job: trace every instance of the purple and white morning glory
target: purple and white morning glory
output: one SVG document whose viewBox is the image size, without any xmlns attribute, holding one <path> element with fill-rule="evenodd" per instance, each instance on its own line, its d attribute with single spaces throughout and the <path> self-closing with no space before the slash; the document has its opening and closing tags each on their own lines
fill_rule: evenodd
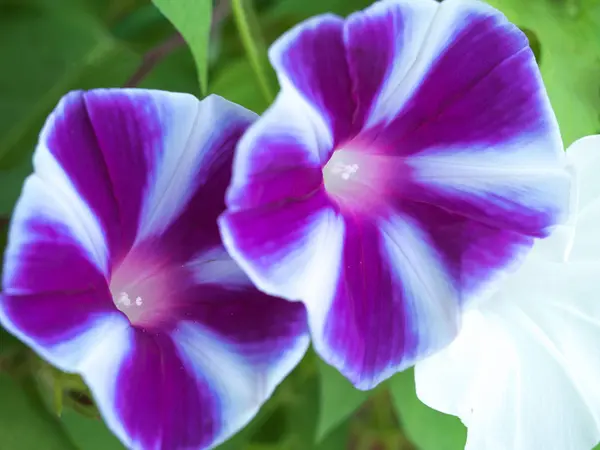
<svg viewBox="0 0 600 450">
<path fill-rule="evenodd" d="M 367 389 L 452 341 L 460 325 L 461 309 L 468 301 L 490 294 L 499 279 L 518 264 L 535 239 L 547 236 L 554 225 L 562 221 L 568 209 L 571 179 L 566 167 L 559 131 L 526 36 L 498 11 L 476 0 L 384 0 L 345 19 L 329 14 L 308 20 L 282 36 L 270 49 L 270 59 L 277 72 L 282 89 L 273 105 L 245 134 L 238 146 L 227 201 L 228 211 L 219 219 L 225 247 L 258 287 L 266 293 L 305 303 L 314 347 L 326 361 L 336 367 L 359 388 Z"/>
<path fill-rule="evenodd" d="M 422 401 L 440 411 L 458 416 L 469 429 L 465 450 L 488 450 L 507 449 L 516 450 L 549 449 L 589 450 L 600 442 L 600 354 L 597 347 L 600 339 L 600 237 L 598 230 L 600 219 L 600 136 L 589 136 L 574 142 L 567 151 L 567 158 L 574 170 L 578 189 L 577 204 L 568 227 L 559 227 L 546 239 L 537 241 L 519 269 L 512 274 L 492 297 L 467 309 L 459 335 L 448 347 L 417 364 L 415 370 L 416 390 Z"/>
<path fill-rule="evenodd" d="M 142 90 L 99 90 L 67 94 L 47 121 L 34 156 L 34 174 L 27 179 L 13 216 L 5 258 L 0 323 L 63 371 L 82 373 L 107 424 L 129 449 L 204 449 L 223 441 L 249 421 L 280 382 L 302 358 L 309 344 L 304 306 L 274 298 L 259 292 L 223 249 L 216 220 L 225 208 L 224 197 L 229 180 L 235 143 L 255 117 L 253 113 L 214 95 L 200 102 L 191 95 Z"/>
</svg>

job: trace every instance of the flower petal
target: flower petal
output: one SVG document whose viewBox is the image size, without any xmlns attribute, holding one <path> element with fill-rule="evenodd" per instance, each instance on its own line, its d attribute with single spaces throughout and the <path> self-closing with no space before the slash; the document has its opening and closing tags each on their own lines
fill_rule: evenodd
<svg viewBox="0 0 600 450">
<path fill-rule="evenodd" d="M 327 197 L 321 190 L 308 198 L 280 205 L 236 211 L 229 211 L 222 215 L 219 222 L 224 245 L 229 253 L 259 289 L 272 295 L 277 295 L 293 301 L 304 299 L 308 291 L 322 289 L 321 283 L 332 283 L 331 278 L 336 272 L 336 261 L 341 254 L 341 241 L 343 233 L 343 225 Z"/>
<path fill-rule="evenodd" d="M 154 242 L 173 264 L 185 263 L 202 249 L 211 248 L 221 243 L 216 220 L 225 208 L 225 192 L 231 180 L 231 171 L 235 146 L 256 115 L 242 107 L 215 95 L 211 95 L 198 102 L 194 119 L 185 141 L 170 144 L 152 176 L 152 182 L 145 200 L 136 245 Z M 186 109 L 176 109 L 173 118 L 174 124 L 180 118 L 178 114 L 186 114 Z"/>
<path fill-rule="evenodd" d="M 95 336 L 105 332 L 105 327 L 124 318 L 115 308 L 106 282 L 108 275 L 108 252 L 101 227 L 92 211 L 78 195 L 66 175 L 52 157 L 46 157 L 43 175 L 33 174 L 26 180 L 21 197 L 14 211 L 9 234 L 9 242 L 4 255 L 3 294 L 0 298 L 0 323 L 8 330 L 20 338 L 53 364 L 67 371 L 74 371 L 90 349 Z"/>
<path fill-rule="evenodd" d="M 377 2 L 365 10 L 357 12 L 349 16 L 344 26 L 344 40 L 357 108 L 354 118 L 357 126 L 382 119 L 377 115 L 382 113 L 386 102 L 402 84 L 417 58 L 426 38 L 433 18 L 440 5 L 433 0 L 389 0 Z"/>
<path fill-rule="evenodd" d="M 314 317 L 315 305 L 328 300 L 320 297 L 307 302 L 314 344 L 325 360 L 336 367 L 360 389 L 370 389 L 396 372 L 413 364 L 415 360 L 448 343 L 456 333 L 459 318 L 456 285 L 449 276 L 440 257 L 432 244 L 416 223 L 405 217 L 393 216 L 374 224 L 357 216 L 346 216 L 345 221 L 343 254 L 333 296 L 329 301 L 330 306 L 325 317 Z"/>
<path fill-rule="evenodd" d="M 52 172 L 48 166 L 43 179 L 36 174 L 30 176 L 25 182 L 21 196 L 12 217 L 7 246 L 4 256 L 4 267 L 2 281 L 3 293 L 10 295 L 28 295 L 46 292 L 67 292 L 91 290 L 95 288 L 105 286 L 109 268 L 107 246 L 104 240 L 103 231 L 92 212 L 77 194 L 60 168 L 55 164 Z"/>
<path fill-rule="evenodd" d="M 139 90 L 102 90 L 70 94 L 62 101 L 44 127 L 35 156 L 35 173 L 27 180 L 12 222 L 0 301 L 0 322 L 54 365 L 66 371 L 81 373 L 88 384 L 107 424 L 129 449 L 205 449 L 220 443 L 247 423 L 304 355 L 309 344 L 305 306 L 261 294 L 222 247 L 216 219 L 225 208 L 225 191 L 230 181 L 234 147 L 255 114 L 214 95 L 199 102 L 191 96 Z M 117 308 L 118 293 L 129 300 Z M 140 308 L 135 315 L 128 307 Z"/>
<path fill-rule="evenodd" d="M 568 258 L 572 261 L 600 261 L 600 236 L 598 232 L 598 223 L 600 223 L 600 183 L 597 175 L 600 168 L 600 135 L 584 137 L 572 144 L 567 151 L 567 157 L 569 162 L 573 167 L 579 187 L 577 214 L 574 221 L 575 230 Z"/>
<path fill-rule="evenodd" d="M 298 200 L 312 194 L 322 184 L 321 163 L 328 158 L 332 138 L 328 128 L 319 125 L 318 118 L 294 92 L 281 92 L 274 103 L 263 115 L 259 121 L 249 128 L 238 144 L 233 164 L 233 173 L 230 187 L 227 192 L 227 205 L 230 210 L 248 209 Z M 282 116 L 291 118 L 283 127 L 280 120 Z"/>
<path fill-rule="evenodd" d="M 427 35 L 418 57 L 406 75 L 389 83 L 381 97 L 384 101 L 379 103 L 370 119 L 369 126 L 384 125 L 385 131 L 381 139 L 401 145 L 402 154 L 409 155 L 434 147 L 461 147 L 474 144 L 495 144 L 520 138 L 526 133 L 543 134 L 541 130 L 549 130 L 557 137 L 556 122 L 544 89 L 540 74 L 526 36 L 498 11 L 482 2 L 473 0 L 447 0 L 440 5 L 427 31 Z"/>
<path fill-rule="evenodd" d="M 481 450 L 507 448 L 518 450 L 546 448 L 585 450 L 600 442 L 600 392 L 596 381 L 600 373 L 600 361 L 594 346 L 600 336 L 600 326 L 596 319 L 600 314 L 596 293 L 599 287 L 596 282 L 599 264 L 561 264 L 529 257 L 527 262 L 493 299 L 478 309 L 468 312 L 459 337 L 447 348 L 416 366 L 417 394 L 425 403 L 444 412 L 459 416 L 469 429 L 467 448 Z"/>
<path fill-rule="evenodd" d="M 308 346 L 303 307 L 272 298 L 269 303 L 239 301 L 233 307 L 217 308 L 217 304 L 206 305 L 210 320 L 217 319 L 222 326 L 229 331 L 228 335 L 215 333 L 199 324 L 193 318 L 180 324 L 170 335 L 145 331 L 141 329 L 130 329 L 127 334 L 119 333 L 119 342 L 108 337 L 119 351 L 103 354 L 103 362 L 112 372 L 100 367 L 98 359 L 84 368 L 84 376 L 95 394 L 97 402 L 109 426 L 129 448 L 136 450 L 155 448 L 211 448 L 237 431 L 251 419 L 281 381 L 301 359 Z M 254 318 L 264 316 L 257 322 L 234 320 L 228 324 L 225 309 L 234 315 L 252 313 Z M 273 318 L 254 308 L 259 306 L 277 308 Z M 297 312 L 294 323 L 289 322 L 292 307 Z M 214 297 L 214 301 L 231 299 Z M 277 324 L 278 319 L 289 320 Z M 234 331 L 234 325 L 243 327 Z M 264 327 L 268 321 L 272 326 Z M 106 348 L 105 342 L 99 348 Z"/>
<path fill-rule="evenodd" d="M 100 289 L 71 293 L 47 293 L 32 295 L 18 296 L 0 295 L 0 324 L 51 363 L 66 372 L 77 372 L 84 361 L 92 356 L 95 345 L 104 335 L 115 327 L 128 325 L 127 320 L 115 308 L 107 289 Z"/>
<path fill-rule="evenodd" d="M 278 75 L 282 92 L 294 92 L 298 99 L 314 110 L 321 123 L 331 130 L 335 142 L 340 142 L 347 138 L 352 128 L 354 105 L 351 82 L 348 70 L 343 32 L 344 20 L 330 13 L 312 18 L 294 27 L 278 39 L 269 50 L 269 58 Z"/>
<path fill-rule="evenodd" d="M 440 5 L 430 0 L 381 2 L 350 17 L 342 26 L 339 19 L 327 15 L 302 24 L 275 43 L 271 56 L 283 88 L 274 106 L 249 130 L 238 149 L 225 213 L 219 221 L 225 247 L 262 291 L 306 304 L 312 336 L 318 352 L 360 388 L 369 388 L 448 343 L 457 329 L 460 309 L 470 300 L 487 298 L 497 283 L 518 265 L 536 237 L 546 236 L 566 215 L 571 198 L 571 183 L 556 122 L 525 35 L 493 8 L 471 0 L 448 0 Z M 341 27 L 347 67 L 338 53 Z M 332 66 L 320 55 L 323 48 L 334 54 Z M 332 86 L 330 72 L 335 69 L 341 82 Z M 351 95 L 347 93 L 346 68 L 350 77 Z"/>
<path fill-rule="evenodd" d="M 507 146 L 495 151 L 481 149 L 479 155 L 476 149 L 452 152 L 446 151 L 411 158 L 406 162 L 410 167 L 410 179 L 405 182 L 402 188 L 403 198 L 435 205 L 458 214 L 492 226 L 536 237 L 546 237 L 556 224 L 564 222 L 570 213 L 572 176 L 568 170 L 564 157 L 549 162 L 541 153 L 549 148 L 531 147 L 522 142 L 519 153 Z"/>
<path fill-rule="evenodd" d="M 34 157 L 35 171 L 43 178 L 53 161 L 57 162 L 83 200 L 93 212 L 102 226 L 114 260 L 119 260 L 136 240 L 161 231 L 176 218 L 187 201 L 194 183 L 201 183 L 209 175 L 202 172 L 205 157 L 213 154 L 209 151 L 196 151 L 217 145 L 222 136 L 218 131 L 238 121 L 249 123 L 253 117 L 251 113 L 241 114 L 242 108 L 237 109 L 229 103 L 212 97 L 201 104 L 192 95 L 133 89 L 101 89 L 87 92 L 73 92 L 63 99 L 47 122 Z M 213 129 L 214 122 L 204 120 L 198 124 L 199 117 L 206 118 L 213 114 L 220 127 Z M 177 183 L 173 182 L 176 170 L 178 174 Z"/>
<path fill-rule="evenodd" d="M 225 246 L 262 291 L 281 294 L 290 300 L 302 300 L 306 306 L 315 348 L 325 360 L 336 367 L 360 388 L 369 389 L 392 374 L 446 344 L 456 331 L 461 300 L 458 288 L 464 285 L 475 290 L 483 278 L 481 266 L 496 268 L 515 253 L 512 246 L 522 243 L 515 237 L 508 238 L 500 231 L 459 219 L 454 227 L 453 247 L 438 249 L 436 240 L 445 240 L 443 226 L 438 230 L 424 228 L 415 220 L 424 214 L 383 219 L 375 224 L 357 215 L 341 216 L 321 192 L 305 200 L 276 207 L 228 213 L 220 218 Z M 503 251 L 498 251 L 493 243 L 503 244 Z"/>
<path fill-rule="evenodd" d="M 199 230 L 209 228 L 216 231 L 216 219 L 225 207 L 224 194 L 231 178 L 231 167 L 235 145 L 257 115 L 244 108 L 215 95 L 210 95 L 201 101 L 183 96 L 182 100 L 195 102 L 193 121 L 187 122 L 189 111 L 176 101 L 170 104 L 169 122 L 163 122 L 164 144 L 163 152 L 151 177 L 148 193 L 145 200 L 137 238 L 138 243 L 151 236 L 161 236 L 168 233 L 184 236 L 187 242 L 179 245 L 198 249 L 191 241 L 193 234 L 203 235 Z"/>
<path fill-rule="evenodd" d="M 458 301 L 464 306 L 470 301 L 485 301 L 502 281 L 520 265 L 534 243 L 534 239 L 522 234 L 488 225 L 425 203 L 404 201 L 398 204 L 397 211 L 416 223 L 422 231 L 425 237 L 436 250 L 449 277 L 457 288 L 459 295 Z M 399 238 L 398 245 L 403 249 L 406 245 Z"/>
<path fill-rule="evenodd" d="M 570 199 L 570 177 L 565 168 L 566 164 L 556 120 L 549 104 L 536 63 L 524 34 L 506 20 L 502 14 L 481 2 L 466 0 L 450 0 L 442 3 L 432 23 L 420 55 L 405 77 L 396 81 L 397 85 L 374 110 L 371 120 L 372 129 L 366 130 L 360 138 L 360 144 L 364 151 L 378 153 L 404 161 L 406 167 L 400 195 L 408 199 L 432 204 L 487 224 L 534 236 L 546 236 L 552 226 L 564 220 Z"/>
</svg>

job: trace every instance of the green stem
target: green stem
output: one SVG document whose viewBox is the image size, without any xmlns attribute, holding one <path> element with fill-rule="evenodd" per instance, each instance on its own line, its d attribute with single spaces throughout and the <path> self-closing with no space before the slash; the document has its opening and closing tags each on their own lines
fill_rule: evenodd
<svg viewBox="0 0 600 450">
<path fill-rule="evenodd" d="M 257 78 L 262 95 L 269 105 L 274 100 L 274 93 L 270 86 L 267 72 L 268 62 L 266 47 L 261 36 L 257 20 L 252 5 L 251 0 L 232 0 L 232 10 L 241 40 L 246 52 L 248 58 Z"/>
</svg>

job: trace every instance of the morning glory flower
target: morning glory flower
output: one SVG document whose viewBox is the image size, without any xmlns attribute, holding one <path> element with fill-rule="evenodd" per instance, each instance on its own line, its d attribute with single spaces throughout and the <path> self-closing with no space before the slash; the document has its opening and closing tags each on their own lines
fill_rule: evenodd
<svg viewBox="0 0 600 450">
<path fill-rule="evenodd" d="M 600 135 L 577 140 L 567 151 L 568 158 L 574 167 L 579 188 L 579 204 L 573 228 L 558 229 L 547 239 L 538 241 L 520 269 L 510 276 L 496 294 L 467 311 L 464 317 L 464 325 L 456 340 L 447 348 L 416 365 L 415 376 L 418 395 L 423 402 L 440 411 L 458 416 L 468 428 L 467 450 L 515 449 L 589 450 L 600 441 L 600 351 L 600 236 L 598 232 L 600 221 Z"/>
<path fill-rule="evenodd" d="M 467 302 L 491 292 L 496 281 L 515 267 L 537 238 L 546 236 L 555 224 L 562 222 L 569 205 L 570 183 L 559 131 L 526 36 L 495 9 L 474 0 L 392 0 L 379 2 L 344 19 L 328 14 L 303 22 L 276 41 L 270 49 L 270 59 L 279 77 L 281 90 L 273 105 L 247 132 L 238 145 L 227 200 L 228 211 L 219 219 L 225 247 L 262 291 L 305 304 L 315 350 L 361 389 L 371 388 L 391 375 L 450 342 L 460 327 L 460 310 Z"/>
<path fill-rule="evenodd" d="M 309 343 L 304 306 L 268 296 L 257 290 L 223 249 L 216 220 L 224 209 L 224 195 L 230 176 L 234 145 L 254 118 L 254 114 L 215 95 L 199 101 L 191 95 L 145 90 L 96 90 L 67 94 L 47 120 L 34 155 L 34 173 L 27 179 L 13 215 L 5 257 L 0 312 L 0 323 L 62 371 L 80 373 L 89 386 L 106 423 L 128 448 L 148 450 L 171 449 L 195 450 L 212 447 L 245 425 L 304 354 Z"/>
</svg>

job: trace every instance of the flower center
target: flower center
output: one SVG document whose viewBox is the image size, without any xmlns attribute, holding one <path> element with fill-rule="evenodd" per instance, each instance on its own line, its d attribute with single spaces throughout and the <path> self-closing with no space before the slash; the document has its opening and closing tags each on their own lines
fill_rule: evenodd
<svg viewBox="0 0 600 450">
<path fill-rule="evenodd" d="M 343 148 L 335 151 L 323 169 L 324 187 L 328 194 L 343 208 L 364 211 L 371 211 L 381 207 L 391 187 L 392 176 L 394 176 L 397 165 L 390 156 L 369 154 L 356 150 L 351 150 Z"/>
<path fill-rule="evenodd" d="M 143 299 L 139 296 L 132 300 L 127 292 L 121 292 L 113 299 L 118 309 L 125 313 L 127 315 L 131 322 L 136 322 L 140 320 L 143 314 L 144 310 L 143 303 Z"/>
<path fill-rule="evenodd" d="M 161 263 L 155 258 L 151 258 L 139 251 L 133 250 L 114 273 L 110 283 L 110 290 L 116 307 L 127 316 L 133 326 L 150 327 L 164 326 L 170 319 L 174 311 L 174 300 L 176 292 L 185 284 L 184 273 L 171 265 Z"/>
</svg>

